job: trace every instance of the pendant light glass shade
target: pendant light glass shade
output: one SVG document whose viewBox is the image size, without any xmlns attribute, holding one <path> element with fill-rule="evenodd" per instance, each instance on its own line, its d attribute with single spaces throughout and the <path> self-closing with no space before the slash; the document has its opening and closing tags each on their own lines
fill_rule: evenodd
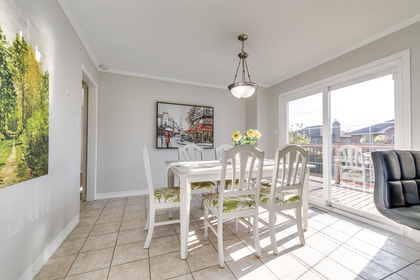
<svg viewBox="0 0 420 280">
<path fill-rule="evenodd" d="M 233 83 L 228 86 L 228 88 L 235 97 L 243 99 L 252 96 L 259 87 L 257 83 L 252 82 L 250 76 L 246 60 L 247 56 L 248 58 L 248 53 L 244 52 L 244 42 L 248 37 L 245 33 L 238 36 L 238 40 L 242 42 L 242 52 L 238 54 L 239 59 L 240 58 L 239 62 Z M 236 82 L 237 75 L 240 67 L 241 67 L 241 71 L 242 81 L 240 82 Z M 248 77 L 248 81 L 246 81 L 246 76 Z"/>
<path fill-rule="evenodd" d="M 249 82 L 237 82 L 232 84 L 228 86 L 228 88 L 235 97 L 240 98 L 247 98 L 253 95 L 258 87 L 259 86 L 255 83 Z"/>
</svg>

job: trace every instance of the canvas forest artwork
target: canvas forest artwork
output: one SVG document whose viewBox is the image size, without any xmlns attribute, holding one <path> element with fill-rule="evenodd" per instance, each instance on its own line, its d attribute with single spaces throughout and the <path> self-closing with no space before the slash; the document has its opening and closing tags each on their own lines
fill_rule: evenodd
<svg viewBox="0 0 420 280">
<path fill-rule="evenodd" d="M 22 12 L 12 0 L 0 0 L 0 188 L 2 188 L 37 177 L 48 174 L 49 115 L 49 74 L 46 68 L 48 42 L 42 33 Z"/>
<path fill-rule="evenodd" d="M 156 147 L 159 149 L 176 149 L 179 147 L 189 143 L 194 143 L 204 148 L 213 149 L 213 122 L 214 108 L 205 106 L 191 105 L 157 102 L 157 128 Z"/>
</svg>

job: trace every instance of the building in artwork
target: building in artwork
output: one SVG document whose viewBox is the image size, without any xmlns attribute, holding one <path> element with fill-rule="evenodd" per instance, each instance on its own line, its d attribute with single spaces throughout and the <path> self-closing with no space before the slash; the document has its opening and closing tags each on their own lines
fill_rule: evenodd
<svg viewBox="0 0 420 280">
<path fill-rule="evenodd" d="M 213 143 L 213 108 L 207 107 L 196 107 L 195 112 L 192 118 L 193 123 L 188 129 L 184 131 L 183 138 L 186 141 L 197 143 Z"/>
</svg>

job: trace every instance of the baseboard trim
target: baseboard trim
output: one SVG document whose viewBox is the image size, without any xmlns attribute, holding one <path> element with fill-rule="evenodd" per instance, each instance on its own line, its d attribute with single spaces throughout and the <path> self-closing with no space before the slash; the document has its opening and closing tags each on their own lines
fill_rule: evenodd
<svg viewBox="0 0 420 280">
<path fill-rule="evenodd" d="M 149 194 L 148 189 L 142 189 L 140 190 L 130 191 L 116 192 L 102 193 L 98 193 L 96 194 L 96 198 L 97 200 L 101 199 L 105 199 L 116 198 L 132 196 L 147 195 Z"/>
<path fill-rule="evenodd" d="M 54 253 L 60 246 L 67 237 L 73 230 L 79 222 L 79 215 L 77 215 L 55 239 L 43 252 L 27 271 L 20 278 L 20 280 L 30 280 L 34 278 Z"/>
</svg>

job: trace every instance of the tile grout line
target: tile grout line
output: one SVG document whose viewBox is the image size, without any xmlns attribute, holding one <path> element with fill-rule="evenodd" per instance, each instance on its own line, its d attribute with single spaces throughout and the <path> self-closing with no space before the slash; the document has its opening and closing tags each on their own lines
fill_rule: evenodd
<svg viewBox="0 0 420 280">
<path fill-rule="evenodd" d="M 416 262 L 420 261 L 420 259 L 418 259 L 410 263 L 396 271 L 392 271 L 394 272 L 382 279 L 385 279 L 390 276 L 396 274 L 401 277 L 405 278 L 407 278 L 397 273 L 400 271 L 401 271 L 406 268 L 410 266 L 415 264 Z"/>
<path fill-rule="evenodd" d="M 226 260 L 225 262 L 225 270 L 227 267 L 231 273 L 233 277 L 237 280 L 238 279 L 230 268 L 227 264 Z M 218 251 L 214 243 L 208 238 L 209 243 L 210 243 L 217 253 L 218 253 Z M 197 224 L 199 224 L 194 217 L 192 217 Z M 211 267 L 209 267 L 201 269 L 202 270 L 210 268 Z M 233 234 L 229 229 L 230 228 L 225 228 L 228 230 Z M 237 237 L 238 241 L 242 243 L 238 238 Z M 219 266 L 219 264 L 215 265 L 218 266 Z M 244 246 L 246 246 L 245 243 Z M 215 266 L 210 266 L 213 267 Z M 200 271 L 199 269 L 198 271 Z M 203 230 L 204 232 L 204 229 Z"/>
<path fill-rule="evenodd" d="M 321 230 L 317 230 L 316 233 L 319 233 L 326 236 L 328 239 L 335 243 L 337 243 L 338 247 L 331 252 L 327 254 L 325 254 L 308 244 L 308 245 L 305 246 L 309 246 L 324 256 L 321 261 L 318 262 L 313 266 L 308 269 L 312 271 L 317 275 L 319 275 L 323 276 L 322 274 L 315 269 L 315 266 L 322 262 L 323 260 L 328 259 L 333 261 L 337 264 L 341 266 L 349 271 L 354 274 L 363 279 L 365 279 L 365 278 L 354 272 L 345 266 L 336 261 L 334 258 L 330 258 L 329 255 L 339 248 L 346 248 L 342 246 L 349 240 L 354 237 L 358 239 L 354 236 L 362 230 L 361 228 L 357 233 L 356 233 L 351 236 L 344 242 L 342 242 L 338 243 L 333 240 L 330 240 L 333 238 L 321 231 L 327 228 L 328 228 L 334 224 L 338 222 L 339 221 L 335 221 L 335 222 L 329 225 L 325 225 L 327 226 Z"/>
<path fill-rule="evenodd" d="M 64 279 L 68 277 L 69 276 L 68 274 L 73 266 L 87 240 L 90 235 L 100 216 L 105 208 L 105 206 L 108 202 L 108 200 L 107 200 L 103 207 L 101 212 L 98 216 L 96 220 L 84 241 L 71 265 L 65 275 Z M 86 203 L 82 210 L 89 204 L 87 203 Z M 80 216 L 81 209 L 79 212 L 79 218 Z M 76 273 L 75 275 L 77 275 Z"/>
<path fill-rule="evenodd" d="M 150 246 L 149 244 L 149 248 L 147 248 L 148 261 L 149 273 L 149 278 L 150 280 L 152 279 L 151 262 L 150 249 L 149 251 Z M 145 207 L 144 208 L 144 212 L 146 216 L 146 224 L 148 220 L 147 202 L 148 197 L 149 198 L 146 194 L 144 197 L 144 203 Z M 149 207 L 150 209 L 150 205 L 149 203 Z M 144 226 L 143 229 L 144 231 Z M 146 238 L 147 240 L 147 235 Z M 150 224 L 150 221 L 149 222 Z M 143 249 L 144 251 L 144 248 Z"/>
<path fill-rule="evenodd" d="M 125 203 L 122 218 L 121 216 L 120 224 L 119 228 L 117 232 L 117 236 L 115 241 L 114 248 L 111 258 L 108 270 L 107 279 L 109 278 L 112 266 L 112 264 L 116 249 L 119 235 L 122 224 L 123 219 L 125 214 L 125 210 L 128 202 L 128 199 L 126 199 Z M 106 207 L 105 205 L 104 209 Z"/>
</svg>

